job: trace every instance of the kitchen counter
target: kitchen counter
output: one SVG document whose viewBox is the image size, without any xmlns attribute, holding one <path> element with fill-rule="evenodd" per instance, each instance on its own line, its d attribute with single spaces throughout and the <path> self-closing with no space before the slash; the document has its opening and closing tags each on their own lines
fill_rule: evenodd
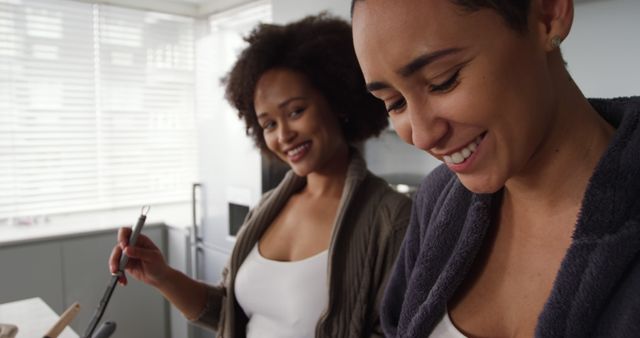
<svg viewBox="0 0 640 338">
<path fill-rule="evenodd" d="M 0 304 L 0 322 L 7 324 L 12 324 L 18 326 L 18 332 L 16 337 L 41 337 L 58 321 L 59 317 L 42 299 L 36 297 L 3 304 Z M 59 338 L 78 338 L 79 336 L 68 326 L 60 333 Z"/>
<path fill-rule="evenodd" d="M 115 234 L 118 228 L 125 225 L 94 225 L 90 226 L 82 225 L 58 225 L 54 226 L 50 225 L 14 226 L 7 226 L 0 229 L 0 247 L 4 247 L 44 241 L 55 240 L 63 238 L 70 238 L 112 232 L 114 233 L 114 245 L 116 240 Z M 144 228 L 164 226 L 164 223 L 146 223 Z"/>
<path fill-rule="evenodd" d="M 132 226 L 136 222 L 140 212 L 139 208 L 112 210 L 105 212 L 95 212 L 66 216 L 52 217 L 51 221 L 44 224 L 18 225 L 8 225 L 0 226 L 0 248 L 5 247 L 35 242 L 39 242 L 57 239 L 78 237 L 103 233 L 114 232 L 114 244 L 115 242 L 115 231 L 122 226 Z M 171 205 L 153 206 L 147 217 L 145 228 L 163 226 L 186 228 L 190 226 L 191 209 L 187 203 L 179 205 Z"/>
</svg>

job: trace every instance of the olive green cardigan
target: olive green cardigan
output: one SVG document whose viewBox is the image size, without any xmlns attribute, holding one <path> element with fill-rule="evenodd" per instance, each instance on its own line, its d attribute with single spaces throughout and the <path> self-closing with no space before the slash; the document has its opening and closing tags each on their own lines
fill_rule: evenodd
<svg viewBox="0 0 640 338">
<path fill-rule="evenodd" d="M 410 198 L 396 192 L 383 180 L 369 172 L 363 159 L 356 151 L 352 151 L 344 188 L 335 221 L 329 249 L 328 280 L 329 288 L 328 306 L 316 325 L 316 337 L 383 337 L 379 316 L 379 309 L 385 285 L 402 241 L 409 221 L 411 204 Z M 236 300 L 233 287 L 238 269 L 267 228 L 285 205 L 289 198 L 305 186 L 307 180 L 289 171 L 282 182 L 273 190 L 265 194 L 259 204 L 250 212 L 239 234 L 229 262 L 223 273 L 223 280 L 219 285 L 210 287 L 207 305 L 194 322 L 202 326 L 216 330 L 220 338 L 244 338 L 248 319 Z"/>
</svg>

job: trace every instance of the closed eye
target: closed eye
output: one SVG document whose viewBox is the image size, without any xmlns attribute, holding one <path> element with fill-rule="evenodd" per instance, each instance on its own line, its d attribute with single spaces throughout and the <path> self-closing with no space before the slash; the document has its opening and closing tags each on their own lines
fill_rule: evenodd
<svg viewBox="0 0 640 338">
<path fill-rule="evenodd" d="M 388 114 L 399 111 L 400 110 L 406 106 L 406 100 L 403 98 L 401 98 L 395 101 L 390 105 L 386 108 Z"/>
<path fill-rule="evenodd" d="M 434 92 L 446 92 L 452 89 L 453 89 L 453 87 L 459 83 L 458 81 L 460 70 L 463 68 L 459 68 L 452 76 L 443 82 L 439 84 L 433 84 L 429 85 L 429 91 Z"/>
</svg>

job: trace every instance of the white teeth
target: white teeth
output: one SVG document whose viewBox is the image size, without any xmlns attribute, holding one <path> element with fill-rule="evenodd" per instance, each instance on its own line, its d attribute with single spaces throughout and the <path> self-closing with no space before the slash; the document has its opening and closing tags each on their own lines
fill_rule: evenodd
<svg viewBox="0 0 640 338">
<path fill-rule="evenodd" d="M 465 158 L 463 156 L 460 152 L 455 152 L 457 153 L 452 154 L 451 158 L 452 156 L 453 163 L 458 164 L 463 162 Z"/>
<path fill-rule="evenodd" d="M 308 143 L 305 143 L 293 149 L 288 151 L 287 154 L 289 156 L 295 156 L 297 155 L 308 147 Z"/>
<path fill-rule="evenodd" d="M 468 158 L 476 151 L 478 145 L 482 139 L 482 137 L 478 137 L 461 150 L 452 154 L 443 156 L 444 162 L 450 164 L 459 164 L 463 162 Z"/>
</svg>

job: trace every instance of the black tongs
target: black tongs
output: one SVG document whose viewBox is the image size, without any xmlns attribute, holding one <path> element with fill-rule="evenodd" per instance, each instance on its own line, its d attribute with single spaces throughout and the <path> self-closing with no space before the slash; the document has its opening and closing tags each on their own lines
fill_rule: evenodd
<svg viewBox="0 0 640 338">
<path fill-rule="evenodd" d="M 123 253 L 120 259 L 118 271 L 111 275 L 105 291 L 89 325 L 84 334 L 83 338 L 91 338 L 104 313 L 115 288 L 119 279 L 124 273 L 128 260 L 128 256 Z M 141 213 L 129 239 L 129 246 L 135 246 L 139 233 L 140 233 L 146 219 L 146 216 L 151 206 L 143 206 L 141 212 Z"/>
</svg>

